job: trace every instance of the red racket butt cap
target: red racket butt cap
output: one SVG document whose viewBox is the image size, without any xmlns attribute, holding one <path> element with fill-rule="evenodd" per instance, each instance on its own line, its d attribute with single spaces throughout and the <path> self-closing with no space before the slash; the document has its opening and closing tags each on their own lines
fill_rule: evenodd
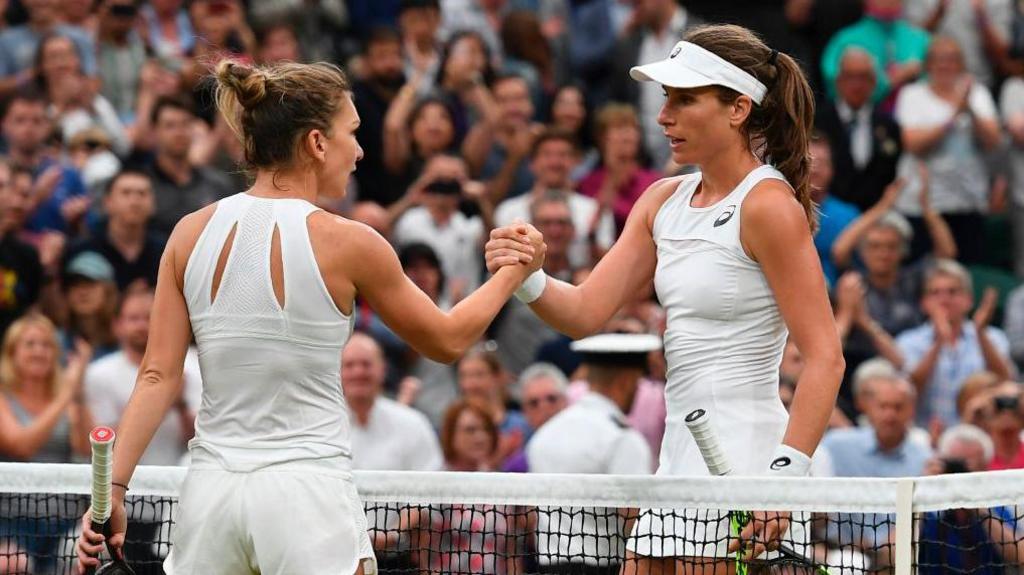
<svg viewBox="0 0 1024 575">
<path fill-rule="evenodd" d="M 105 426 L 98 426 L 93 429 L 90 434 L 90 437 L 92 441 L 100 443 L 105 443 L 113 441 L 115 438 L 115 433 L 112 428 Z"/>
</svg>

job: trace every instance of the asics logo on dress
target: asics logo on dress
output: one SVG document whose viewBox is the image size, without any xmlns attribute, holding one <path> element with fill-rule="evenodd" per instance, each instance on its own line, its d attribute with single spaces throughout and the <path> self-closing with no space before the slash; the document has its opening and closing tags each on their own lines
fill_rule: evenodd
<svg viewBox="0 0 1024 575">
<path fill-rule="evenodd" d="M 770 469 L 776 471 L 782 470 L 784 468 L 789 466 L 792 462 L 790 458 L 786 456 L 782 456 L 775 459 L 770 465 Z"/>
<path fill-rule="evenodd" d="M 733 216 L 736 210 L 736 205 L 728 205 L 725 209 L 714 222 L 713 226 L 718 227 L 728 222 Z"/>
</svg>

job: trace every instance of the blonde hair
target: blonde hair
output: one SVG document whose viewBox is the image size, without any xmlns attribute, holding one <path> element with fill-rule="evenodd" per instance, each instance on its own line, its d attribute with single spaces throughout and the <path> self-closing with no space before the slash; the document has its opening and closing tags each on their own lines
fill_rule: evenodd
<svg viewBox="0 0 1024 575">
<path fill-rule="evenodd" d="M 56 393 L 62 380 L 62 372 L 59 362 L 61 346 L 55 326 L 47 317 L 37 313 L 29 313 L 12 323 L 5 333 L 0 351 L 0 390 L 9 393 L 16 391 L 18 383 L 18 375 L 15 368 L 14 361 L 15 348 L 20 342 L 26 331 L 34 327 L 44 330 L 47 338 L 53 344 L 53 362 L 51 372 L 46 384 L 47 397 L 53 397 Z"/>
<path fill-rule="evenodd" d="M 307 64 L 285 63 L 263 66 L 251 66 L 229 60 L 222 60 L 216 67 L 214 74 L 217 82 L 216 97 L 217 108 L 243 144 L 246 162 L 253 168 L 280 168 L 294 163 L 302 138 L 312 130 L 317 129 L 330 137 L 333 120 L 351 91 L 349 83 L 343 71 L 335 65 L 324 63 Z"/>
</svg>

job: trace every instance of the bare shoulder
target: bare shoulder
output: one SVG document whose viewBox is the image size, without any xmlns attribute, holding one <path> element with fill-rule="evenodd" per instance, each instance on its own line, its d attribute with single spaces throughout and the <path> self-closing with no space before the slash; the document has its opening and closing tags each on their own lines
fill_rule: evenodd
<svg viewBox="0 0 1024 575">
<path fill-rule="evenodd" d="M 183 281 L 186 264 L 200 237 L 216 210 L 218 204 L 214 203 L 204 207 L 183 217 L 175 226 L 168 240 L 164 255 L 164 259 L 172 265 L 180 286 Z"/>
<path fill-rule="evenodd" d="M 334 214 L 323 211 L 318 211 L 311 214 L 308 221 L 310 239 L 318 263 L 326 277 L 340 280 L 344 283 L 358 283 L 362 280 L 371 278 L 378 269 L 393 260 L 397 263 L 397 257 L 391 244 L 375 230 L 368 225 Z"/>
<path fill-rule="evenodd" d="M 766 179 L 756 184 L 743 202 L 741 214 L 741 243 L 749 256 L 758 262 L 760 253 L 775 246 L 794 246 L 804 244 L 811 245 L 810 226 L 804 208 L 796 198 L 793 189 L 786 182 L 774 179 Z"/>
<path fill-rule="evenodd" d="M 319 209 L 308 217 L 308 227 L 311 241 L 315 249 L 321 247 L 330 252 L 338 254 L 355 253 L 363 253 L 367 250 L 379 249 L 380 245 L 389 246 L 387 242 L 381 235 L 368 225 L 334 214 Z"/>
<path fill-rule="evenodd" d="M 696 177 L 692 174 L 670 177 L 658 180 L 649 186 L 637 201 L 631 213 L 641 217 L 649 229 L 653 229 L 654 219 L 660 209 L 664 204 L 675 192 L 681 183 L 689 178 Z"/>
<path fill-rule="evenodd" d="M 782 226 L 798 225 L 803 228 L 809 229 L 807 218 L 803 207 L 796 198 L 793 190 L 787 182 L 773 178 L 763 180 L 756 184 L 743 202 L 741 216 L 744 229 L 751 225 L 757 228 L 767 225 L 775 227 Z"/>
</svg>

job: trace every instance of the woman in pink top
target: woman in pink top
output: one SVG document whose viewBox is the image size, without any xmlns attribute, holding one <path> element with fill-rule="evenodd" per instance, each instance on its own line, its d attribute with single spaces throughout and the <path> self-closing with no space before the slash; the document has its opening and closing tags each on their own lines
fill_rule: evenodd
<svg viewBox="0 0 1024 575">
<path fill-rule="evenodd" d="M 988 470 L 1024 469 L 1024 443 L 1021 436 L 1024 429 L 1024 413 L 1021 409 L 1021 384 L 1013 382 L 1005 382 L 994 388 L 984 412 L 985 416 L 981 419 L 983 427 L 993 440 L 994 451 Z"/>
<path fill-rule="evenodd" d="M 639 119 L 633 106 L 622 104 L 609 104 L 600 110 L 596 119 L 596 139 L 601 158 L 601 164 L 583 178 L 579 186 L 579 192 L 598 200 L 605 209 L 611 209 L 615 218 L 617 233 L 621 233 L 627 218 L 635 202 L 649 186 L 662 177 L 659 172 L 645 168 L 641 163 L 641 135 Z"/>
</svg>

